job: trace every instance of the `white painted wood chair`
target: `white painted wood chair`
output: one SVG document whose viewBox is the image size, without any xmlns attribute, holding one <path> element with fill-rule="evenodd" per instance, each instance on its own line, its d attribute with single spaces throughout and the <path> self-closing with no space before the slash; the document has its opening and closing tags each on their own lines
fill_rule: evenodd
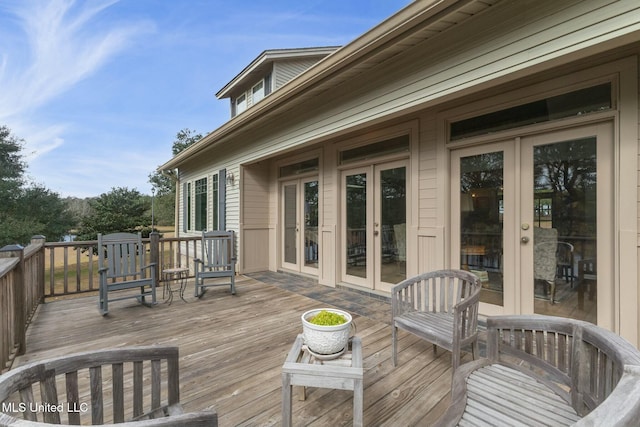
<svg viewBox="0 0 640 427">
<path fill-rule="evenodd" d="M 114 233 L 105 235 L 98 234 L 99 276 L 99 307 L 101 314 L 106 315 L 109 310 L 109 302 L 134 298 L 145 305 L 147 296 L 151 298 L 151 304 L 156 304 L 156 289 L 157 285 L 155 263 L 145 264 L 145 250 L 140 233 Z M 130 291 L 136 288 L 140 289 L 138 293 Z M 118 294 L 114 297 L 110 296 L 117 290 Z"/>
<path fill-rule="evenodd" d="M 203 295 L 207 287 L 216 286 L 230 286 L 231 294 L 235 296 L 235 268 L 236 262 L 234 246 L 234 231 L 203 231 L 201 245 L 202 257 L 195 259 L 195 290 L 194 295 L 199 298 Z M 213 282 L 205 283 L 205 279 L 221 279 L 227 278 L 227 281 L 216 280 Z"/>
<path fill-rule="evenodd" d="M 478 322 L 478 311 L 480 292 L 482 287 L 480 278 L 470 272 L 462 270 L 439 270 L 410 278 L 394 286 L 391 291 L 392 305 L 392 358 L 393 366 L 397 366 L 397 330 L 402 329 L 432 343 L 435 353 L 437 345 L 452 352 L 452 364 L 454 372 L 460 364 L 462 348 L 470 344 L 474 360 L 477 354 Z"/>
</svg>

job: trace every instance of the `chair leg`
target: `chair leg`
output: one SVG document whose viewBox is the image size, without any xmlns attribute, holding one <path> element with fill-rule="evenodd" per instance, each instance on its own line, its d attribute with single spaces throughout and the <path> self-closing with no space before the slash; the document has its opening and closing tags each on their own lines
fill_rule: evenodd
<svg viewBox="0 0 640 427">
<path fill-rule="evenodd" d="M 231 294 L 234 295 L 236 294 L 235 285 L 235 274 L 231 276 Z"/>
<path fill-rule="evenodd" d="M 104 316 L 108 314 L 108 292 L 104 289 L 100 289 L 99 294 L 100 292 L 100 299 L 99 303 L 100 309 L 101 314 Z"/>
<path fill-rule="evenodd" d="M 455 348 L 452 352 L 452 375 L 455 374 L 456 369 L 459 367 L 460 363 L 461 354 L 459 348 L 456 352 Z"/>
</svg>

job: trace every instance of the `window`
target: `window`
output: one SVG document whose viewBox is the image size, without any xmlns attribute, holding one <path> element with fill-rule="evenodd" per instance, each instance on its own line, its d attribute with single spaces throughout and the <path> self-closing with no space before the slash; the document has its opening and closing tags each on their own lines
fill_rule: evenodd
<svg viewBox="0 0 640 427">
<path fill-rule="evenodd" d="M 247 109 L 247 103 L 246 94 L 241 94 L 236 100 L 235 107 L 236 105 L 235 112 L 236 115 L 241 113 Z"/>
<path fill-rule="evenodd" d="M 213 175 L 212 180 L 212 208 L 213 218 L 210 230 L 219 230 L 219 179 L 218 175 Z"/>
<path fill-rule="evenodd" d="M 317 157 L 312 159 L 306 160 L 301 162 L 280 167 L 279 171 L 280 177 L 294 176 L 299 174 L 311 172 L 318 171 L 319 165 L 319 161 Z"/>
<path fill-rule="evenodd" d="M 468 137 L 476 136 L 518 127 L 605 110 L 612 108 L 611 91 L 612 93 L 611 82 L 579 90 L 513 107 L 490 113 L 454 122 L 450 126 L 450 139 L 453 141 Z"/>
<path fill-rule="evenodd" d="M 183 186 L 183 231 L 188 231 L 191 227 L 191 183 L 184 183 Z"/>
<path fill-rule="evenodd" d="M 206 230 L 207 226 L 207 178 L 203 178 L 195 181 L 195 190 L 194 194 L 195 198 L 195 230 Z"/>
<path fill-rule="evenodd" d="M 253 85 L 252 92 L 253 102 L 254 104 L 258 102 L 264 98 L 265 94 L 265 90 L 264 81 L 260 81 L 259 83 L 254 86 Z"/>
<path fill-rule="evenodd" d="M 271 74 L 266 75 L 264 80 L 265 84 L 265 91 L 264 89 L 265 96 L 270 94 L 272 92 L 271 83 L 272 77 L 271 79 Z"/>
<path fill-rule="evenodd" d="M 340 152 L 340 164 L 347 164 L 353 162 L 360 161 L 380 156 L 405 152 L 409 153 L 410 147 L 410 139 L 409 135 L 403 135 L 401 136 L 371 144 L 350 149 Z"/>
</svg>

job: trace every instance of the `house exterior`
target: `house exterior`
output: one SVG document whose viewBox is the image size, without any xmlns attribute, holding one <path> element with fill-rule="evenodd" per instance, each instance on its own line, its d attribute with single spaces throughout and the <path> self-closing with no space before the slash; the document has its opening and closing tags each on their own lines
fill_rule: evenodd
<svg viewBox="0 0 640 427">
<path fill-rule="evenodd" d="M 640 3 L 634 0 L 609 1 L 491 0 L 418 0 L 268 94 L 159 168 L 178 172 L 178 230 L 181 235 L 198 235 L 201 229 L 224 228 L 237 231 L 239 271 L 281 270 L 316 277 L 321 285 L 350 287 L 385 296 L 395 282 L 422 272 L 440 268 L 464 268 L 477 273 L 484 282 L 481 309 L 483 315 L 543 313 L 586 319 L 619 333 L 637 346 L 640 341 L 639 246 L 638 223 L 639 147 L 638 62 L 640 51 Z M 219 92 L 237 107 L 238 96 L 254 89 L 242 74 Z"/>
</svg>

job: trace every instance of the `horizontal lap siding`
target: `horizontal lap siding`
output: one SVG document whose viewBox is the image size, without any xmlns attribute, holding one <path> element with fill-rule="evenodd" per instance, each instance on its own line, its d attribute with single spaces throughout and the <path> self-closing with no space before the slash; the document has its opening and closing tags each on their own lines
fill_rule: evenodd
<svg viewBox="0 0 640 427">
<path fill-rule="evenodd" d="M 318 59 L 297 59 L 299 60 L 282 61 L 276 62 L 274 66 L 275 88 L 278 89 L 291 80 L 318 62 Z"/>
</svg>

